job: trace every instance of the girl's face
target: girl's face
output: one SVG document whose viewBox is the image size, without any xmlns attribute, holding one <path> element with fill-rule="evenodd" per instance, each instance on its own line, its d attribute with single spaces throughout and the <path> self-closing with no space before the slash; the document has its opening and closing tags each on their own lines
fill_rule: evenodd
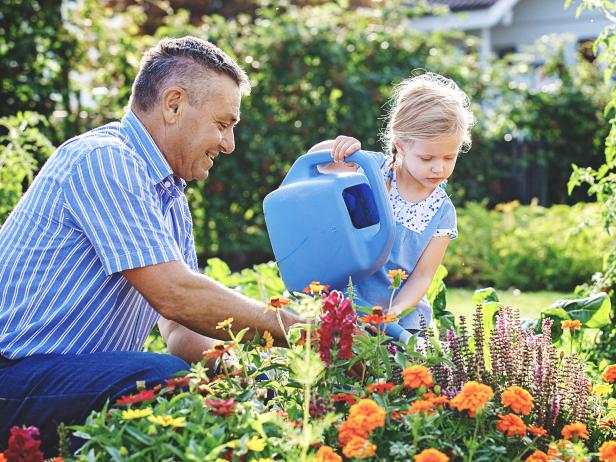
<svg viewBox="0 0 616 462">
<path fill-rule="evenodd" d="M 433 141 L 417 141 L 407 142 L 396 140 L 395 143 L 398 153 L 403 181 L 409 181 L 416 187 L 422 191 L 433 191 L 440 183 L 449 178 L 453 172 L 462 140 L 459 135 L 449 135 Z"/>
</svg>

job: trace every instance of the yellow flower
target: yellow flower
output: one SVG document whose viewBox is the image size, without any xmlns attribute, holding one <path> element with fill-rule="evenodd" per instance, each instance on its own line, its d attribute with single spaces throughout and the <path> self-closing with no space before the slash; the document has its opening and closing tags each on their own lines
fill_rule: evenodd
<svg viewBox="0 0 616 462">
<path fill-rule="evenodd" d="M 407 279 L 408 275 L 404 270 L 400 269 L 396 269 L 394 270 L 390 270 L 387 275 L 387 276 L 391 281 L 394 288 L 399 288 L 402 282 L 402 281 Z"/>
<path fill-rule="evenodd" d="M 266 445 L 266 440 L 255 436 L 254 436 L 250 438 L 251 439 L 247 442 L 247 446 L 246 446 L 248 450 L 256 452 L 260 452 L 264 450 Z"/>
<path fill-rule="evenodd" d="M 270 310 L 274 311 L 275 312 L 280 310 L 285 306 L 289 304 L 290 304 L 291 300 L 285 298 L 279 297 L 271 297 L 264 310 L 264 313 Z"/>
<path fill-rule="evenodd" d="M 231 317 L 219 323 L 218 322 L 216 329 L 224 329 L 228 327 L 231 328 L 233 320 L 235 318 Z"/>
<path fill-rule="evenodd" d="M 152 410 L 151 408 L 147 408 L 145 409 L 130 409 L 122 411 L 121 415 L 123 420 L 129 420 L 141 418 L 146 417 L 152 414 Z"/>
<path fill-rule="evenodd" d="M 185 417 L 180 417 L 174 418 L 169 415 L 165 415 L 161 416 L 148 416 L 148 420 L 153 423 L 158 424 L 164 427 L 169 427 L 167 426 L 176 427 L 185 427 L 186 425 L 185 421 Z"/>
<path fill-rule="evenodd" d="M 264 341 L 264 345 L 260 347 L 262 351 L 266 351 L 270 349 L 274 346 L 274 340 L 272 334 L 268 331 L 264 331 L 263 335 L 262 336 L 262 340 Z"/>
<path fill-rule="evenodd" d="M 601 383 L 593 386 L 592 392 L 597 396 L 601 397 L 610 395 L 612 391 L 612 387 L 607 384 Z"/>
</svg>

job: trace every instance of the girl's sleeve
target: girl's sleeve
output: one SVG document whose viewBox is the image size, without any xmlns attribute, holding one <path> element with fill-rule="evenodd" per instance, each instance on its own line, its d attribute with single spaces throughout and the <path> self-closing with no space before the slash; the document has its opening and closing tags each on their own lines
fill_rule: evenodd
<svg viewBox="0 0 616 462">
<path fill-rule="evenodd" d="M 433 237 L 442 237 L 447 236 L 451 239 L 455 239 L 458 235 L 456 210 L 451 202 L 448 197 L 443 204 L 444 210 L 439 223 L 438 227 L 434 233 Z"/>
<path fill-rule="evenodd" d="M 375 160 L 380 168 L 383 168 L 386 162 L 386 156 L 381 152 L 365 150 L 362 151 L 367 154 Z"/>
</svg>

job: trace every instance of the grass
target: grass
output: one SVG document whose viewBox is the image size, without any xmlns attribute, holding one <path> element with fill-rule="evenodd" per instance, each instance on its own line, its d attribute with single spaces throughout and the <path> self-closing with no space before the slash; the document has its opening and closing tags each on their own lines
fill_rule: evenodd
<svg viewBox="0 0 616 462">
<path fill-rule="evenodd" d="M 497 290 L 497 294 L 501 302 L 519 309 L 521 318 L 536 318 L 542 309 L 549 306 L 559 299 L 572 298 L 576 298 L 572 293 L 552 292 L 548 291 L 534 292 L 524 292 L 517 290 Z M 470 318 L 475 308 L 472 302 L 472 297 L 475 290 L 460 288 L 447 288 L 447 308 L 457 316 L 464 315 Z"/>
</svg>

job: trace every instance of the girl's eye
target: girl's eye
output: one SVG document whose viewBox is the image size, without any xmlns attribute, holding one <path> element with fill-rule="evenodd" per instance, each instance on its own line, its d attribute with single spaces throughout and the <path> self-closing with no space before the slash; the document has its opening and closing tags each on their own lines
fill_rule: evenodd
<svg viewBox="0 0 616 462">
<path fill-rule="evenodd" d="M 425 161 L 429 161 L 432 159 L 428 157 L 421 157 L 421 160 Z"/>
</svg>

